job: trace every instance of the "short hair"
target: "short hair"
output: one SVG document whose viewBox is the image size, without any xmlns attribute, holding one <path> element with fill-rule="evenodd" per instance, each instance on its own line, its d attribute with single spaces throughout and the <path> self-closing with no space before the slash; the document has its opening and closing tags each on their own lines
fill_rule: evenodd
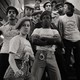
<svg viewBox="0 0 80 80">
<path fill-rule="evenodd" d="M 45 11 L 41 14 L 40 19 L 41 20 L 42 20 L 44 16 L 45 15 L 49 15 L 52 20 L 51 13 L 50 11 Z"/>
<path fill-rule="evenodd" d="M 50 3 L 53 4 L 53 3 L 57 4 L 58 3 L 54 0 Z"/>
<path fill-rule="evenodd" d="M 53 6 L 53 3 L 57 4 L 58 3 L 54 0 L 51 2 L 51 6 Z"/>
</svg>

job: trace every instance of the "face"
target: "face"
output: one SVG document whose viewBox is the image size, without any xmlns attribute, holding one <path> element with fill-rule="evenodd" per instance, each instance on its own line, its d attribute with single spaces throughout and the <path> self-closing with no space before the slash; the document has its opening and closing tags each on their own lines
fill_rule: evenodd
<svg viewBox="0 0 80 80">
<path fill-rule="evenodd" d="M 36 14 L 38 15 L 33 16 L 33 20 L 37 23 L 39 21 L 41 14 Z"/>
<path fill-rule="evenodd" d="M 30 29 L 30 22 L 29 21 L 25 21 L 22 25 L 22 26 L 20 30 L 21 33 L 27 35 L 29 33 Z"/>
<path fill-rule="evenodd" d="M 40 4 L 40 1 L 39 0 L 35 0 L 36 5 L 37 4 Z"/>
<path fill-rule="evenodd" d="M 68 10 L 68 5 L 66 4 L 64 4 L 64 13 L 66 13 L 70 10 Z"/>
<path fill-rule="evenodd" d="M 45 10 L 50 11 L 52 10 L 50 2 L 49 4 L 48 2 L 45 6 Z"/>
<path fill-rule="evenodd" d="M 56 3 L 53 3 L 52 6 L 53 11 L 54 10 L 56 5 Z"/>
<path fill-rule="evenodd" d="M 51 15 L 52 17 L 52 22 L 56 22 L 54 21 L 59 18 L 59 14 L 56 10 L 55 13 L 53 10 Z"/>
<path fill-rule="evenodd" d="M 42 21 L 43 27 L 48 28 L 50 27 L 51 19 L 52 18 L 48 15 L 44 15 L 42 19 Z"/>
<path fill-rule="evenodd" d="M 63 11 L 63 7 L 61 5 L 58 7 L 58 11 L 61 12 Z"/>
<path fill-rule="evenodd" d="M 31 16 L 33 11 L 33 10 L 29 8 L 25 8 L 25 16 Z"/>
<path fill-rule="evenodd" d="M 13 20 L 16 19 L 16 15 L 17 17 L 15 10 L 12 9 L 11 8 L 8 12 L 7 16 L 9 20 Z"/>
</svg>

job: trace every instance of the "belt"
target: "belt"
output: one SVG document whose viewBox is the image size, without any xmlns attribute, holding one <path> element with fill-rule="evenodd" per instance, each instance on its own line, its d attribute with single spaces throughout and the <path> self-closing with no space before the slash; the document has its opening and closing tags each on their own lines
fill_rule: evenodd
<svg viewBox="0 0 80 80">
<path fill-rule="evenodd" d="M 37 58 L 40 60 L 46 60 L 48 58 L 52 58 L 52 51 L 48 51 L 38 50 L 36 56 L 37 54 Z"/>
</svg>

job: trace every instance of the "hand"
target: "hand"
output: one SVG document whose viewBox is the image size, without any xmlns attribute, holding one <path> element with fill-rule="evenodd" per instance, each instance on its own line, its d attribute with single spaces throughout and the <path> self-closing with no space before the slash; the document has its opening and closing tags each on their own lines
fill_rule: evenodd
<svg viewBox="0 0 80 80">
<path fill-rule="evenodd" d="M 24 60 L 28 62 L 29 60 L 29 54 L 27 52 L 24 57 Z"/>
<path fill-rule="evenodd" d="M 66 49 L 62 48 L 62 53 L 65 54 L 65 50 Z"/>
<path fill-rule="evenodd" d="M 33 62 L 35 59 L 34 55 L 31 54 L 30 57 L 30 58 Z"/>
<path fill-rule="evenodd" d="M 19 70 L 15 72 L 14 76 L 16 77 L 23 76 L 24 75 L 23 71 Z"/>
</svg>

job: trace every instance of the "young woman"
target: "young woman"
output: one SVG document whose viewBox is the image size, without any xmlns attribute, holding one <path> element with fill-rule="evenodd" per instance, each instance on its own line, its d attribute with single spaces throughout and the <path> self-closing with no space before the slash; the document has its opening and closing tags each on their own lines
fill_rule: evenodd
<svg viewBox="0 0 80 80">
<path fill-rule="evenodd" d="M 32 80 L 31 77 L 31 76 L 28 69 L 28 65 L 29 57 L 33 59 L 34 59 L 34 55 L 29 41 L 27 39 L 26 41 L 26 36 L 27 36 L 30 29 L 30 20 L 25 18 L 24 18 L 20 20 L 19 21 L 16 26 L 16 27 L 20 32 L 20 34 L 12 38 L 10 42 L 9 49 L 9 54 L 10 52 L 9 57 L 9 63 L 10 65 L 7 70 L 4 76 L 4 79 L 7 80 L 26 80 L 24 79 Z"/>
</svg>

